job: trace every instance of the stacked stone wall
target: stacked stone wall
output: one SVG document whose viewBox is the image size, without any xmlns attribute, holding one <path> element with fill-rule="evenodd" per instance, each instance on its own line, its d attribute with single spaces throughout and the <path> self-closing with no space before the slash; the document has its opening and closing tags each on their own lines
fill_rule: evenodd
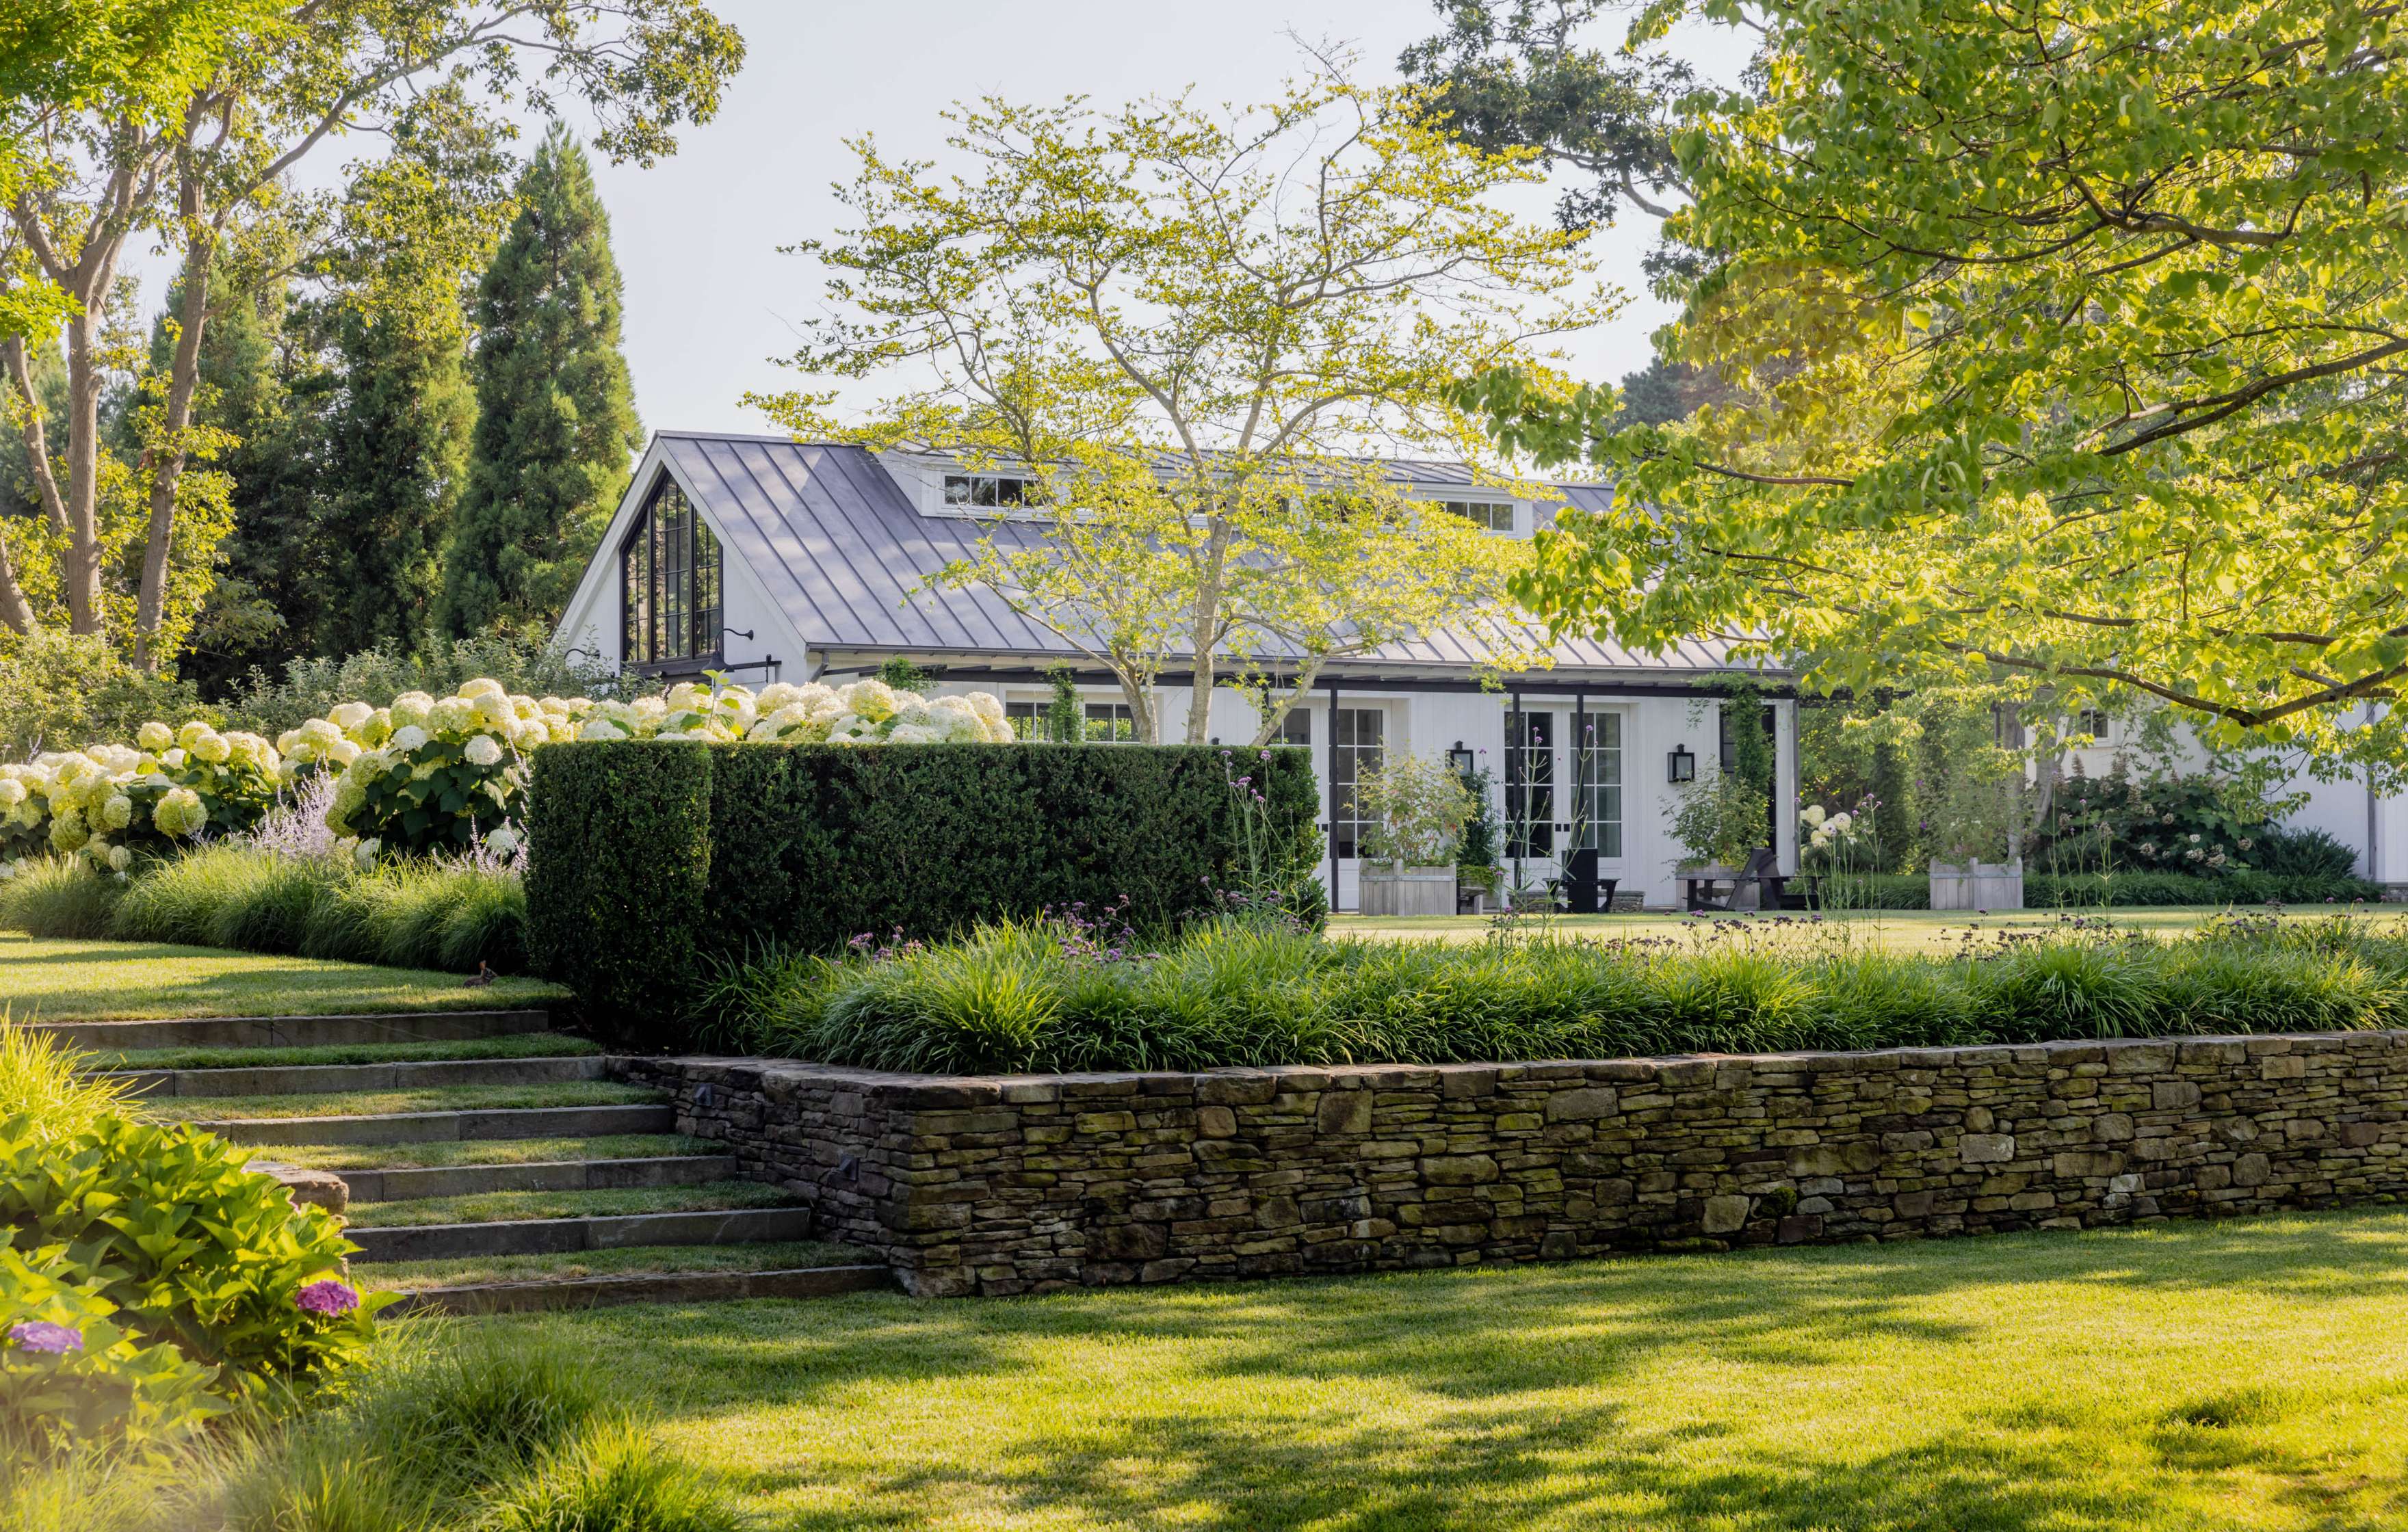
<svg viewBox="0 0 2408 1532">
<path fill-rule="evenodd" d="M 1217 1279 L 1568 1258 L 1598 1253 L 1915 1238 L 2390 1201 L 2408 1194 L 2408 1032 L 2140 1040 L 1864 1052 L 1428 1067 L 1392 1066 L 979 1079 L 897 1075 L 759 1059 L 617 1059 L 619 1073 L 674 1092 L 681 1130 L 727 1142 L 757 1176 L 788 1187 L 814 1207 L 817 1234 L 873 1250 L 920 1294 L 1018 1293 L 1078 1284 Z"/>
</svg>

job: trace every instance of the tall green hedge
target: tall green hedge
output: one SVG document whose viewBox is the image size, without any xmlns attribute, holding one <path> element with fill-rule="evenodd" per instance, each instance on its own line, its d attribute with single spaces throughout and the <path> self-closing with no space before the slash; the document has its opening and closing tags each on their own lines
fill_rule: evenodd
<svg viewBox="0 0 2408 1532">
<path fill-rule="evenodd" d="M 2025 907 L 2028 909 L 2117 907 L 2211 907 L 2262 904 L 2271 901 L 2303 905 L 2380 899 L 2382 887 L 2358 879 L 2285 876 L 2247 869 L 2214 878 L 2141 871 L 2118 872 L 2108 878 L 2026 872 Z M 1919 874 L 1883 874 L 1827 879 L 1825 886 L 1837 906 L 1873 909 L 1928 909 L 1928 879 Z"/>
<path fill-rule="evenodd" d="M 538 970 L 571 987 L 595 1022 L 664 1039 L 716 959 L 769 942 L 830 952 L 858 935 L 941 938 L 984 921 L 1085 902 L 1092 909 L 1126 900 L 1140 929 L 1168 929 L 1249 877 L 1249 825 L 1265 869 L 1301 881 L 1318 856 L 1318 794 L 1305 752 L 1286 749 L 1241 765 L 1213 747 L 926 745 L 882 748 L 636 740 L 569 742 L 536 752 L 529 798 L 528 929 Z M 1231 776 L 1249 775 L 1266 797 L 1251 819 Z"/>
</svg>

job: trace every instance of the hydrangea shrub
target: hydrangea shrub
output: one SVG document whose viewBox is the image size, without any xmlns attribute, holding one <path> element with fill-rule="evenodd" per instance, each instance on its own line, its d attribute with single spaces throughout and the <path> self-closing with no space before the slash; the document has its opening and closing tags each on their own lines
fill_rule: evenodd
<svg viewBox="0 0 2408 1532">
<path fill-rule="evenodd" d="M 519 848 L 531 753 L 544 746 L 580 738 L 867 744 L 1005 743 L 1014 738 L 999 700 L 988 693 L 930 698 L 871 680 L 845 685 L 773 683 L 764 688 L 684 681 L 661 695 L 625 702 L 516 694 L 491 679 L 479 679 L 446 698 L 409 691 L 384 707 L 347 702 L 269 740 L 200 723 L 144 724 L 135 743 L 47 754 L 25 766 L 0 766 L 0 879 L 14 875 L 24 859 L 52 852 L 84 856 L 98 869 L 123 872 L 136 856 L 208 835 L 248 832 L 306 777 L 336 774 L 326 822 L 340 849 L 366 866 L 382 854 L 483 846 L 506 856 Z"/>
</svg>

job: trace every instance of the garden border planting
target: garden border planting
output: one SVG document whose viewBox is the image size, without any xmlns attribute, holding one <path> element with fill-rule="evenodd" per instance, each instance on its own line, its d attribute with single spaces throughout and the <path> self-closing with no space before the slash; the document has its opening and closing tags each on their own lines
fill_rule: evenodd
<svg viewBox="0 0 2408 1532">
<path fill-rule="evenodd" d="M 680 1130 L 725 1142 L 754 1174 L 783 1185 L 813 1210 L 815 1235 L 872 1251 L 920 1296 L 1038 1292 L 1073 1285 L 1391 1269 L 1643 1252 L 1954 1235 L 2396 1201 L 2408 1195 L 2408 1031 L 2086 1041 L 1878 1052 L 981 1078 L 912 1076 L 765 1059 L 614 1058 L 615 1072 L 673 1092 Z"/>
</svg>

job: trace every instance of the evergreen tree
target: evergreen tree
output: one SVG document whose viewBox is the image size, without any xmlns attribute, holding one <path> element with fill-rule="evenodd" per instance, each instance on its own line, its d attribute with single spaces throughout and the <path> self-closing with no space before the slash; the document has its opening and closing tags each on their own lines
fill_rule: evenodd
<svg viewBox="0 0 2408 1532">
<path fill-rule="evenodd" d="M 324 464 L 306 560 L 317 620 L 301 651 L 331 656 L 383 645 L 412 652 L 425 647 L 442 589 L 438 558 L 454 523 L 475 403 L 466 379 L 457 314 L 412 315 L 344 307 L 334 318 L 341 378 L 329 411 Z"/>
<path fill-rule="evenodd" d="M 554 125 L 517 188 L 521 209 L 485 273 L 475 305 L 477 421 L 466 484 L 445 560 L 440 623 L 452 636 L 543 634 L 557 621 L 622 494 L 641 436 L 621 346 L 622 281 L 609 247 L 609 224 L 582 150 L 566 129 Z"/>
</svg>

